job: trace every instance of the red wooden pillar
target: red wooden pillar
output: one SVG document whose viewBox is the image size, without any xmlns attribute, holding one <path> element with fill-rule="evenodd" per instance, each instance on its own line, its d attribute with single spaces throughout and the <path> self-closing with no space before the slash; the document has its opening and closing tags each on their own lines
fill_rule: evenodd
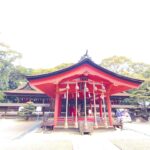
<svg viewBox="0 0 150 150">
<path fill-rule="evenodd" d="M 59 108 L 58 112 L 58 116 L 62 115 L 61 114 L 62 103 L 62 99 L 59 99 L 59 104 L 58 108 L 59 106 L 58 110 Z"/>
<path fill-rule="evenodd" d="M 113 123 L 112 122 L 112 118 L 111 105 L 110 99 L 109 95 L 106 96 L 107 102 L 108 116 L 110 125 L 111 127 Z"/>
<path fill-rule="evenodd" d="M 56 89 L 55 102 L 54 115 L 54 126 L 58 125 L 57 124 L 58 117 L 59 113 L 59 102 L 60 104 L 59 99 L 59 95 L 58 84 L 56 85 Z"/>
<path fill-rule="evenodd" d="M 102 117 L 103 113 L 102 104 L 102 100 L 100 99 L 99 103 L 99 107 L 100 117 Z"/>
</svg>

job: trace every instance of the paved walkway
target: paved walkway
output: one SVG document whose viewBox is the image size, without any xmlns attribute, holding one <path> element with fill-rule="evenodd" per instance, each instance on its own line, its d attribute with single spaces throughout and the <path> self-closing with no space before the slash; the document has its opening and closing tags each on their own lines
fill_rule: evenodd
<svg viewBox="0 0 150 150">
<path fill-rule="evenodd" d="M 36 141 L 41 141 L 39 142 L 46 141 L 53 142 L 51 141 L 58 142 L 63 141 L 68 144 L 68 141 L 72 146 L 72 148 L 70 149 L 70 147 L 64 149 L 64 150 L 92 150 L 94 147 L 94 150 L 100 150 L 98 149 L 107 150 L 119 150 L 119 148 L 112 144 L 107 138 L 103 137 L 103 133 L 101 136 L 99 131 L 99 134 L 94 134 L 94 133 L 91 135 L 88 134 L 82 135 L 76 130 L 72 130 L 68 131 L 67 129 L 65 132 L 63 128 L 62 130 L 50 131 L 46 133 L 44 133 L 38 130 L 31 133 L 27 135 L 22 139 L 26 140 L 33 139 Z M 58 149 L 57 144 L 55 150 L 57 150 Z M 50 147 L 49 147 L 50 149 L 52 148 Z"/>
<path fill-rule="evenodd" d="M 1 149 L 4 150 L 39 150 L 85 150 L 83 149 L 90 150 L 119 150 L 123 148 L 128 146 L 128 147 L 133 149 L 133 144 L 131 148 L 131 142 L 132 144 L 133 143 L 137 142 L 134 145 L 139 147 L 138 144 L 143 148 L 144 146 L 141 142 L 141 144 L 137 141 L 141 141 L 145 140 L 145 144 L 146 143 L 150 141 L 150 136 L 148 135 L 147 137 L 146 133 L 150 134 L 150 124 L 139 124 L 133 123 L 129 124 L 125 124 L 125 130 L 119 130 L 121 129 L 115 130 L 94 130 L 94 133 L 91 135 L 80 135 L 80 133 L 76 130 L 68 130 L 68 128 L 65 132 L 65 129 L 53 131 L 43 132 L 41 128 L 37 128 L 40 122 L 34 121 L 29 121 L 7 120 L 0 120 L 0 141 Z M 130 142 L 130 145 L 129 144 L 127 144 Z M 113 142 L 114 144 L 111 143 Z"/>
<path fill-rule="evenodd" d="M 124 125 L 124 129 L 125 129 L 137 132 L 138 133 L 144 134 L 145 135 L 150 136 L 150 123 L 148 122 L 146 123 L 125 123 Z"/>
<path fill-rule="evenodd" d="M 13 140 L 19 138 L 24 135 L 33 130 L 37 127 L 39 126 L 40 122 L 41 121 L 27 121 L 15 119 L 0 119 L 0 141 L 4 141 Z"/>
<path fill-rule="evenodd" d="M 92 149 L 97 150 L 101 150 L 99 149 L 106 150 L 119 150 L 119 148 L 118 148 L 109 141 L 108 140 L 108 139 L 99 138 L 95 138 L 92 136 L 85 136 L 85 135 L 81 137 L 78 137 L 78 139 L 75 139 L 72 141 L 73 145 L 73 150 L 94 150 Z"/>
</svg>

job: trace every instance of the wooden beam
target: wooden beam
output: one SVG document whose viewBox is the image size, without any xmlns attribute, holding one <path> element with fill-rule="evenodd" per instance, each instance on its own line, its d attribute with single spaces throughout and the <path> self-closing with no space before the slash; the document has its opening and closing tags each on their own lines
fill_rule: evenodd
<svg viewBox="0 0 150 150">
<path fill-rule="evenodd" d="M 55 99 L 55 103 L 54 116 L 54 127 L 57 126 L 58 117 L 59 113 L 59 99 L 60 101 L 59 92 L 59 88 L 57 83 L 56 88 L 56 92 Z"/>
</svg>

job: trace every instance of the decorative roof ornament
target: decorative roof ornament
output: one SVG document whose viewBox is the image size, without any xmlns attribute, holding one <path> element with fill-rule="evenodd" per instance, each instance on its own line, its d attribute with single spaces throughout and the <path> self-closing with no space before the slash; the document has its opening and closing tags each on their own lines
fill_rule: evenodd
<svg viewBox="0 0 150 150">
<path fill-rule="evenodd" d="M 83 59 L 87 59 L 87 58 L 91 60 L 91 58 L 88 54 L 88 50 L 86 50 L 86 53 L 81 57 L 79 62 L 85 60 Z"/>
</svg>

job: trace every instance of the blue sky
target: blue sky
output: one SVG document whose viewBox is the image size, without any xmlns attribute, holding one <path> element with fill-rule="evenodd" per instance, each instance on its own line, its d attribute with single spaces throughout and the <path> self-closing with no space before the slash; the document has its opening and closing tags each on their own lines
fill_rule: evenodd
<svg viewBox="0 0 150 150">
<path fill-rule="evenodd" d="M 12 0 L 0 0 L 0 16 L 1 20 L 0 25 L 0 40 L 9 44 L 11 48 L 20 52 L 23 54 L 23 58 L 16 63 L 27 67 L 38 68 L 49 68 L 65 62 L 67 63 L 71 62 L 76 63 L 88 48 L 89 54 L 96 63 L 100 63 L 102 59 L 115 55 L 120 55 L 128 57 L 134 61 L 144 62 L 150 64 L 149 54 L 150 48 L 150 2 L 145 0 L 125 0 L 127 1 L 119 0 L 75 0 L 77 1 L 69 0 Z"/>
</svg>

